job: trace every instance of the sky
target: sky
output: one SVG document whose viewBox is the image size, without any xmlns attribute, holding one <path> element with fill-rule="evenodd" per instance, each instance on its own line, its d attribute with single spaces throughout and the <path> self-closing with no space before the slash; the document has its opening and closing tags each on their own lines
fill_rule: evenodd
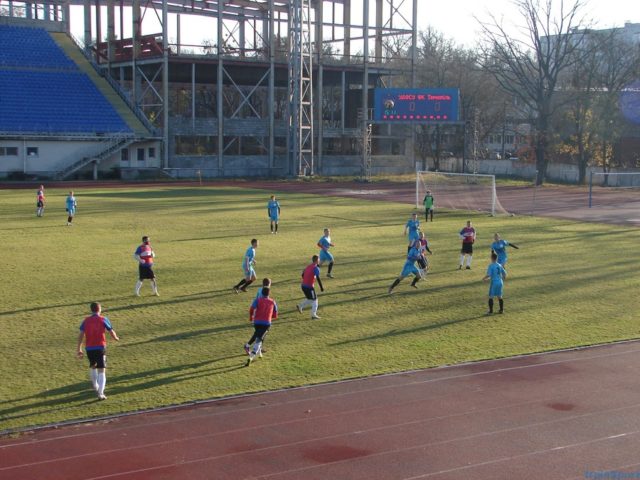
<svg viewBox="0 0 640 480">
<path fill-rule="evenodd" d="M 479 28 L 478 19 L 488 21 L 492 13 L 499 20 L 503 20 L 507 28 L 516 34 L 520 17 L 511 0 L 418 0 L 418 30 L 425 30 L 430 26 L 458 44 L 470 48 L 476 45 Z M 637 0 L 587 0 L 582 12 L 586 18 L 596 28 L 622 27 L 626 22 L 640 23 L 640 8 L 631 9 L 630 5 L 636 4 Z M 203 39 L 215 39 L 215 29 L 208 26 L 206 19 L 201 19 L 190 24 L 188 28 L 182 24 L 182 42 L 201 46 Z M 83 27 L 82 8 L 72 6 L 72 34 L 81 39 L 83 35 Z M 355 21 L 361 22 L 361 16 L 356 13 L 361 6 L 362 0 L 352 0 L 352 14 Z M 410 20 L 412 0 L 393 0 L 394 5 L 404 5 L 409 10 L 404 12 Z M 154 14 L 150 13 L 144 24 L 151 29 L 147 33 L 156 33 L 161 30 L 152 24 Z M 374 15 L 374 0 L 369 0 L 371 19 Z M 130 36 L 130 21 L 125 26 L 125 36 Z M 170 39 L 175 36 L 173 25 L 170 20 Z M 385 8 L 389 9 L 389 2 L 385 2 Z M 106 23 L 106 15 L 103 15 L 103 23 Z M 561 0 L 553 0 L 557 5 Z M 106 24 L 102 31 L 106 32 Z M 565 4 L 572 2 L 565 0 Z M 547 0 L 539 0 L 543 3 Z"/>
<path fill-rule="evenodd" d="M 492 13 L 498 20 L 502 19 L 506 25 L 514 26 L 519 20 L 519 13 L 511 0 L 451 0 L 447 1 L 427 0 L 418 0 L 419 19 L 418 24 L 418 30 L 423 30 L 430 25 L 457 43 L 467 47 L 474 47 L 478 35 L 479 25 L 474 16 L 482 20 L 489 20 Z M 637 0 L 592 0 L 587 3 L 582 11 L 587 19 L 591 21 L 596 28 L 622 27 L 626 22 L 640 23 L 640 9 L 637 5 Z M 636 7 L 630 9 L 631 4 Z"/>
</svg>

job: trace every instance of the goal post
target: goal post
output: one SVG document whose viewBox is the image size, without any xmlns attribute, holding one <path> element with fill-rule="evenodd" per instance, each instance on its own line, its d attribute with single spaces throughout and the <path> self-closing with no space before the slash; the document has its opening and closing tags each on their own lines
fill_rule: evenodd
<svg viewBox="0 0 640 480">
<path fill-rule="evenodd" d="M 472 174 L 424 171 L 417 170 L 416 175 L 416 209 L 422 208 L 424 196 L 428 190 L 434 196 L 435 206 L 441 208 L 488 212 L 493 215 L 509 213 L 503 208 L 498 199 L 496 189 L 495 175 L 483 174 Z"/>
</svg>

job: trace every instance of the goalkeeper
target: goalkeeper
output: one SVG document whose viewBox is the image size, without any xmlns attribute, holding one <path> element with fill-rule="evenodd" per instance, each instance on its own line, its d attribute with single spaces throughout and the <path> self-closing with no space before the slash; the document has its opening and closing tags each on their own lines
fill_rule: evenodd
<svg viewBox="0 0 640 480">
<path fill-rule="evenodd" d="M 518 249 L 519 247 L 512 243 L 511 243 L 504 239 L 502 239 L 498 233 L 494 233 L 494 241 L 491 245 L 491 249 L 497 256 L 497 261 L 500 265 L 504 266 L 506 265 L 508 256 L 506 251 L 506 247 L 509 246 L 513 248 Z"/>
<path fill-rule="evenodd" d="M 433 215 L 435 200 L 434 202 L 434 197 L 430 190 L 427 190 L 425 196 L 423 200 L 423 204 L 425 209 L 425 222 L 428 222 L 430 217 L 433 223 Z"/>
</svg>

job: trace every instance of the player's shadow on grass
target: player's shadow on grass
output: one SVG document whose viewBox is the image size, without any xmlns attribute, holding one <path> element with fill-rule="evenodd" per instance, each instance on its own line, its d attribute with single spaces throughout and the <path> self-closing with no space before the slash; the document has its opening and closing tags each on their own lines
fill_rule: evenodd
<svg viewBox="0 0 640 480">
<path fill-rule="evenodd" d="M 216 366 L 211 366 L 216 363 L 237 358 L 240 359 L 246 356 L 242 354 L 237 354 L 180 366 L 175 366 L 131 374 L 127 374 L 119 376 L 111 376 L 110 384 L 108 390 L 111 395 L 115 395 L 129 393 L 180 382 L 213 375 L 217 375 L 241 369 L 244 367 L 244 363 L 239 361 L 238 364 L 231 365 L 227 364 Z M 130 383 L 125 386 L 124 383 Z M 163 375 L 169 373 L 171 375 Z"/>
<path fill-rule="evenodd" d="M 204 329 L 193 331 L 188 331 L 157 337 L 151 338 L 147 340 L 135 342 L 128 342 L 125 344 L 120 344 L 118 348 L 124 348 L 137 346 L 145 344 L 160 342 L 173 342 L 177 341 L 188 340 L 205 335 L 214 335 L 227 332 L 246 329 L 249 325 L 247 321 L 247 325 L 231 325 Z"/>
<path fill-rule="evenodd" d="M 339 342 L 329 343 L 329 346 L 341 346 L 364 342 L 368 342 L 372 340 L 382 340 L 397 336 L 410 335 L 453 325 L 470 321 L 489 318 L 483 314 L 468 317 L 431 324 L 404 329 L 394 329 L 375 335 L 368 335 L 365 337 L 341 341 Z"/>
<path fill-rule="evenodd" d="M 0 311 L 0 317 L 15 314 L 40 311 L 61 308 L 79 306 L 83 306 L 87 307 L 92 301 L 96 300 L 92 298 L 81 302 L 70 303 L 64 304 L 48 305 L 21 309 L 16 310 Z M 100 300 L 102 303 L 115 301 L 122 300 L 129 298 L 129 296 L 118 296 L 120 297 L 115 297 L 103 299 Z"/>
<path fill-rule="evenodd" d="M 46 411 L 54 409 L 57 411 L 74 409 L 93 402 L 97 400 L 95 393 L 90 388 L 89 380 L 85 382 L 81 382 L 50 390 L 46 390 L 38 394 L 21 398 L 8 400 L 2 403 L 8 403 L 23 402 L 31 400 L 42 399 L 38 401 L 29 403 L 24 405 L 18 405 L 0 410 L 0 419 L 7 420 L 12 420 L 41 415 Z"/>
</svg>

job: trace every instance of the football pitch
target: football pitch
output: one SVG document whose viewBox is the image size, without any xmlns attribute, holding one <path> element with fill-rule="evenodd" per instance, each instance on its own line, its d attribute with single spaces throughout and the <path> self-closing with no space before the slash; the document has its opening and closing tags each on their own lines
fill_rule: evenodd
<svg viewBox="0 0 640 480">
<path fill-rule="evenodd" d="M 434 252 L 428 277 L 413 290 L 406 279 L 388 296 L 387 289 L 403 267 L 407 242 L 401 233 L 413 207 L 397 203 L 228 187 L 169 187 L 77 189 L 78 211 L 73 227 L 67 227 L 64 201 L 67 191 L 48 189 L 45 217 L 36 219 L 34 191 L 0 190 L 0 240 L 3 252 L 0 315 L 0 431 L 108 415 L 225 396 L 484 359 L 639 337 L 638 311 L 640 230 L 636 228 L 530 217 L 495 217 L 461 211 L 437 211 L 435 223 L 422 224 Z M 89 384 L 87 361 L 75 359 L 78 327 L 91 301 L 99 301 L 122 341 L 108 340 L 107 401 L 98 402 Z M 295 306 L 302 298 L 299 275 L 314 253 L 324 227 L 332 228 L 335 279 L 322 278 L 326 291 L 319 295 L 321 321 L 312 321 L 308 310 L 301 316 Z M 246 369 L 243 345 L 252 333 L 247 311 L 263 276 L 273 278 L 272 294 L 281 312 L 265 340 L 265 356 Z M 485 316 L 488 285 L 481 281 L 489 260 L 489 248 L 494 231 L 521 248 L 509 251 L 504 315 Z M 154 297 L 147 282 L 139 298 L 133 295 L 138 270 L 132 255 L 142 235 L 149 235 L 155 251 L 160 297 Z M 241 261 L 252 237 L 259 239 L 256 270 L 259 279 L 246 294 L 235 294 L 230 288 L 242 278 Z M 460 243 L 458 232 L 470 218 L 478 233 L 472 270 L 457 271 Z M 270 236 L 266 205 L 273 192 L 283 206 L 279 234 Z"/>
</svg>

